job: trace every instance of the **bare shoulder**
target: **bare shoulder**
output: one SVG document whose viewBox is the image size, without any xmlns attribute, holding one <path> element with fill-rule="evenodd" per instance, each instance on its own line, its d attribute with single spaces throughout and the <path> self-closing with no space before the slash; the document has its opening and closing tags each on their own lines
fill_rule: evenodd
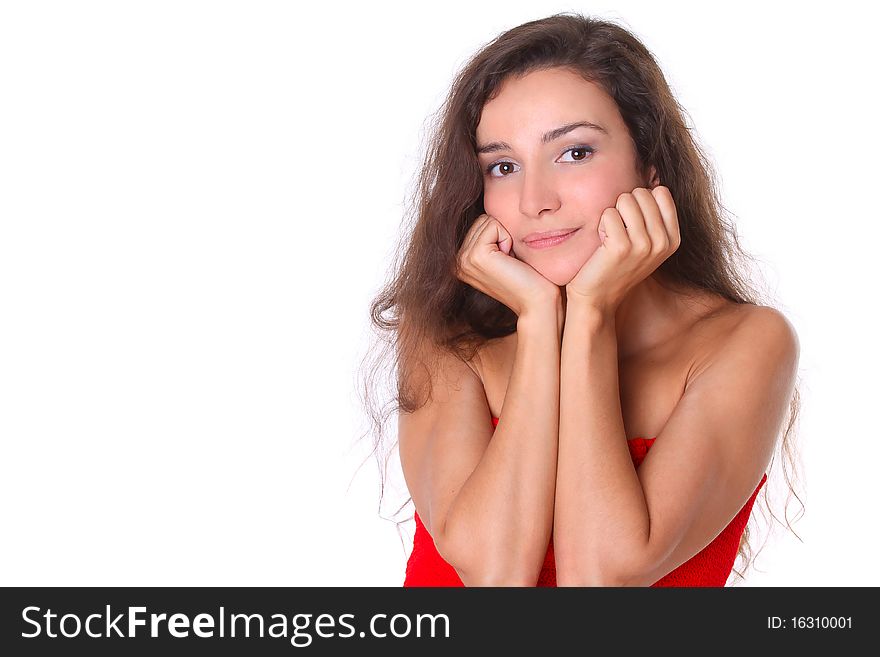
<svg viewBox="0 0 880 657">
<path fill-rule="evenodd" d="M 796 356 L 799 352 L 799 339 L 795 328 L 789 319 L 780 311 L 772 307 L 748 304 L 744 304 L 740 319 L 730 337 L 732 342 L 742 348 L 747 348 L 750 344 L 754 347 L 774 348 L 785 351 Z"/>
<path fill-rule="evenodd" d="M 703 320 L 701 329 L 705 334 L 700 358 L 692 369 L 691 380 L 714 363 L 723 360 L 740 360 L 744 364 L 763 359 L 767 365 L 772 363 L 779 367 L 796 368 L 800 350 L 799 339 L 795 328 L 789 319 L 780 311 L 772 307 L 752 304 L 731 304 L 722 305 Z"/>
</svg>

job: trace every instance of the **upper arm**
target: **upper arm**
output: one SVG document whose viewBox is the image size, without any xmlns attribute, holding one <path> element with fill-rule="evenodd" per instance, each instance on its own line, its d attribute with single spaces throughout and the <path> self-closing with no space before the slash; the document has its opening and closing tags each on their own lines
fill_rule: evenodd
<svg viewBox="0 0 880 657">
<path fill-rule="evenodd" d="M 622 556 L 619 572 L 621 581 L 649 586 L 698 553 L 717 537 L 751 497 L 762 478 L 771 458 L 791 397 L 797 372 L 799 344 L 795 330 L 784 316 L 773 308 L 757 307 L 732 333 L 706 366 L 688 385 L 681 399 L 637 471 L 645 496 L 649 519 L 649 538 L 639 554 Z"/>
<path fill-rule="evenodd" d="M 493 435 L 490 411 L 481 379 L 470 366 L 450 354 L 433 352 L 432 364 L 426 370 L 421 367 L 412 369 L 408 376 L 420 376 L 430 382 L 432 393 L 426 404 L 412 413 L 399 413 L 398 420 L 399 452 L 406 483 L 420 518 L 433 539 L 440 555 L 447 559 L 445 539 L 445 520 L 451 504 L 481 459 Z"/>
</svg>

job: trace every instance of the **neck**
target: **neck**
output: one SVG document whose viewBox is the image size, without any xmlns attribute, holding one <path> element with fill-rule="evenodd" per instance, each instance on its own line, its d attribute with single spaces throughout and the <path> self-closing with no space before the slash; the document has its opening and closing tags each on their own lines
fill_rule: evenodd
<svg viewBox="0 0 880 657">
<path fill-rule="evenodd" d="M 682 296 L 659 283 L 661 274 L 656 272 L 630 290 L 615 312 L 615 327 L 617 338 L 619 358 L 623 358 L 664 342 L 679 333 L 686 310 Z M 563 308 L 566 302 L 565 286 L 561 286 Z"/>
<path fill-rule="evenodd" d="M 615 325 L 617 336 L 619 357 L 623 358 L 664 342 L 678 333 L 682 324 L 685 310 L 679 295 L 661 284 L 658 280 L 660 275 L 656 272 L 631 289 L 617 309 L 615 315 Z"/>
</svg>

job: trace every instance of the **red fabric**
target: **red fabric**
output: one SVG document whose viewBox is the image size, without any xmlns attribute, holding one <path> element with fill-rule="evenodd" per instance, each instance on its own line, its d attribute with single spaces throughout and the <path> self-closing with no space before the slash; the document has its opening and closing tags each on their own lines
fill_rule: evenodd
<svg viewBox="0 0 880 657">
<path fill-rule="evenodd" d="M 723 587 L 734 565 L 740 540 L 745 528 L 758 492 L 767 479 L 766 472 L 751 497 L 724 530 L 700 552 L 652 585 L 652 587 Z M 404 587 L 422 587 L 433 586 L 446 587 L 465 586 L 454 568 L 440 556 L 429 533 L 415 512 L 414 517 L 416 526 L 413 549 L 406 567 Z M 555 562 L 551 537 L 546 555 L 536 586 L 543 587 L 556 587 Z M 643 438 L 639 437 L 627 440 L 634 465 L 638 468 L 656 438 Z M 493 425 L 497 427 L 498 419 L 492 417 Z"/>
</svg>

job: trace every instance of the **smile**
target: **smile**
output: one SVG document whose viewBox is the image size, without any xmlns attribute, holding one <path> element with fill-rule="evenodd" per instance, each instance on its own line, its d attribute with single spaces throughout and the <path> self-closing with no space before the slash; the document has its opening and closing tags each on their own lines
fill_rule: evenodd
<svg viewBox="0 0 880 657">
<path fill-rule="evenodd" d="M 553 236 L 547 238 L 530 241 L 525 242 L 526 246 L 533 249 L 540 249 L 549 248 L 561 244 L 570 238 L 580 230 L 579 228 L 566 234 Z"/>
</svg>

